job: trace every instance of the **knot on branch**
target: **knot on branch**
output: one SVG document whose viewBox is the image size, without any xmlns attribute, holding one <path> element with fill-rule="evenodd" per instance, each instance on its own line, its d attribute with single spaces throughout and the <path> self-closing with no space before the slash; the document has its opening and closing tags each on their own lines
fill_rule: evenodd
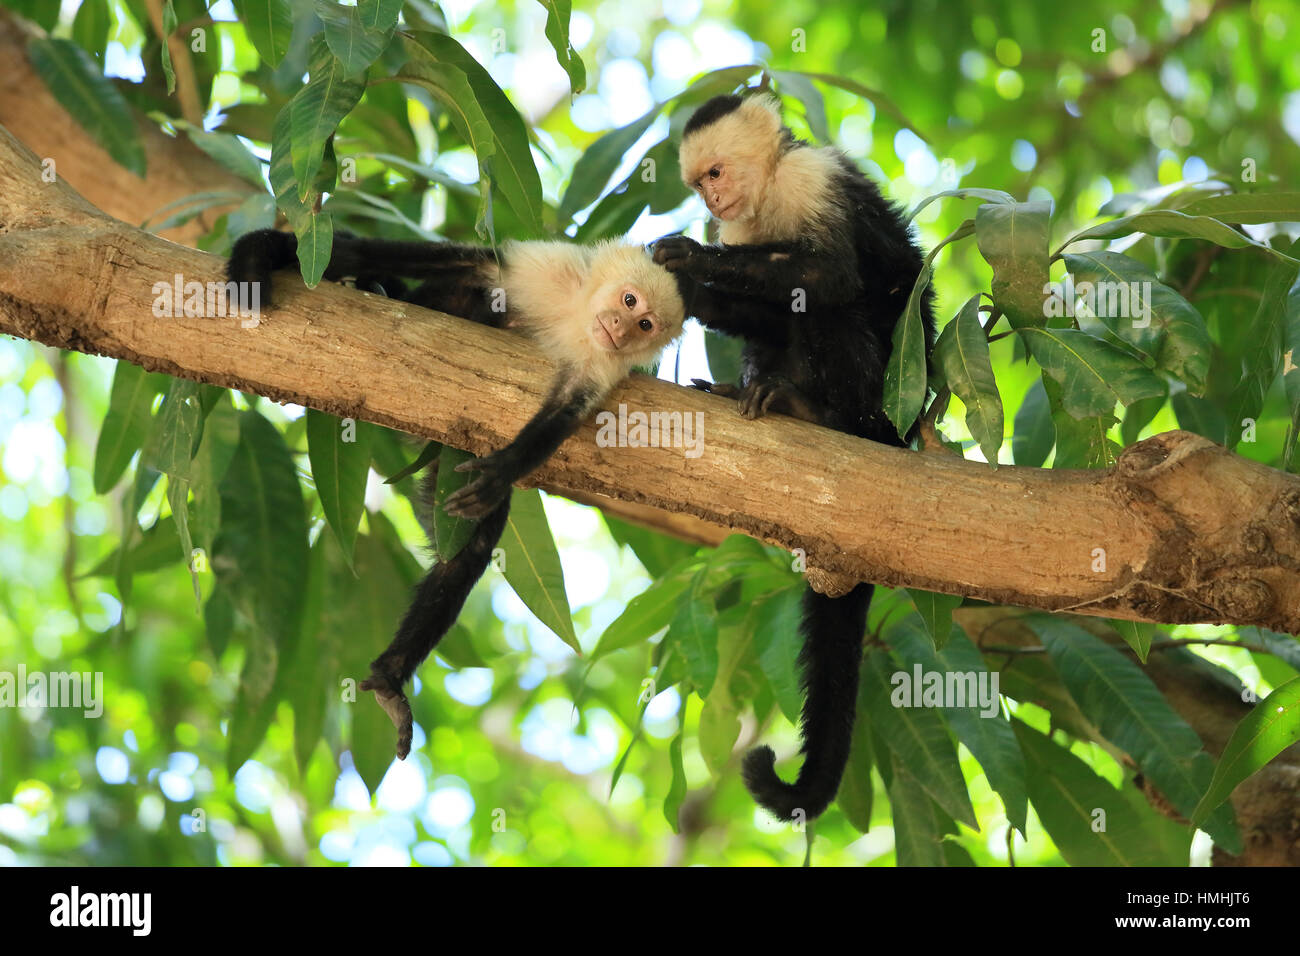
<svg viewBox="0 0 1300 956">
<path fill-rule="evenodd" d="M 1253 577 L 1240 578 L 1219 578 L 1203 589 L 1203 600 L 1214 607 L 1226 620 L 1258 620 L 1273 610 L 1277 598 L 1272 587 L 1264 581 Z"/>
</svg>

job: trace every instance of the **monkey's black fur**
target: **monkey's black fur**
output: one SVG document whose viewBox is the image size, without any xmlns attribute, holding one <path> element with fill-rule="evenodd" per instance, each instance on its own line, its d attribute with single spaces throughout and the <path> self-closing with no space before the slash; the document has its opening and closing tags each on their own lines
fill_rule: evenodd
<svg viewBox="0 0 1300 956">
<path fill-rule="evenodd" d="M 804 234 L 761 244 L 701 245 L 683 237 L 662 238 L 654 246 L 654 260 L 693 280 L 687 311 L 708 328 L 744 339 L 740 387 L 697 382 L 703 388 L 740 398 L 742 413 L 751 418 L 767 412 L 785 413 L 843 432 L 894 446 L 906 445 L 882 410 L 883 377 L 894 333 L 924 260 L 900 212 L 845 155 L 835 150 L 827 206 L 809 210 Z M 835 797 L 849 752 L 855 713 L 862 638 L 873 587 L 864 582 L 840 598 L 825 597 L 808 588 L 803 601 L 802 681 L 805 697 L 801 723 L 804 762 L 793 785 L 776 775 L 772 750 L 762 746 L 748 753 L 742 770 L 747 787 L 758 802 L 781 819 L 792 819 L 799 809 L 810 819 L 820 814 Z M 700 107 L 684 127 L 684 138 L 698 135 L 742 106 L 742 98 L 717 96 Z M 920 305 L 927 350 L 934 337 L 932 294 L 928 289 Z M 808 147 L 782 125 L 776 149 L 780 156 Z M 815 217 L 831 215 L 845 228 L 823 229 Z M 806 311 L 791 308 L 796 288 L 806 293 Z"/>
<path fill-rule="evenodd" d="M 508 446 L 489 456 L 464 463 L 459 469 L 479 471 L 479 477 L 448 498 L 443 507 L 479 519 L 468 542 L 456 555 L 436 562 L 416 587 L 414 597 L 390 646 L 371 663 L 371 675 L 360 687 L 373 691 L 398 728 L 397 756 L 405 759 L 410 749 L 414 723 L 402 688 L 455 622 L 472 588 L 484 572 L 508 519 L 512 482 L 540 466 L 578 426 L 593 398 L 589 388 L 563 392 L 556 384 L 541 408 Z M 487 289 L 481 278 L 481 266 L 494 260 L 491 250 L 467 245 L 354 238 L 345 234 L 336 235 L 325 279 L 354 277 L 359 288 L 496 327 L 502 326 L 509 314 L 491 309 Z M 228 279 L 238 282 L 259 282 L 266 301 L 270 300 L 272 271 L 298 265 L 294 235 L 268 229 L 245 234 L 234 245 L 228 266 Z M 411 289 L 399 277 L 427 280 Z M 425 480 L 425 495 L 432 502 L 432 482 Z"/>
</svg>

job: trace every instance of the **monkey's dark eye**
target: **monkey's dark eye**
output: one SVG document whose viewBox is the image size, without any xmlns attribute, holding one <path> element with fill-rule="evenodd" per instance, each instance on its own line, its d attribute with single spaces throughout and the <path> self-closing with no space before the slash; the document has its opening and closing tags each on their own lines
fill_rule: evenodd
<svg viewBox="0 0 1300 956">
<path fill-rule="evenodd" d="M 712 179 L 716 179 L 720 176 L 721 170 L 719 166 L 713 166 L 708 172 L 709 177 Z"/>
<path fill-rule="evenodd" d="M 624 294 L 623 299 L 623 303 L 627 309 L 634 309 L 637 304 L 637 299 L 635 295 L 629 292 Z"/>
<path fill-rule="evenodd" d="M 642 318 L 638 324 L 640 329 L 645 332 L 650 332 L 653 327 L 653 323 L 648 318 Z"/>
</svg>

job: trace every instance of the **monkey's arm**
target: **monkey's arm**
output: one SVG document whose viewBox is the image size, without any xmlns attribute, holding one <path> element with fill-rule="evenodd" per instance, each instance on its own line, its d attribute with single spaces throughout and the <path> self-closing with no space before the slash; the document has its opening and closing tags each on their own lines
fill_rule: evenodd
<svg viewBox="0 0 1300 956">
<path fill-rule="evenodd" d="M 508 445 L 492 454 L 463 463 L 457 470 L 481 472 L 477 478 L 448 497 L 443 507 L 448 513 L 467 518 L 478 518 L 486 514 L 509 495 L 512 484 L 540 466 L 578 427 L 603 396 L 591 383 L 575 379 L 580 374 L 571 368 L 560 372 L 544 404 Z"/>
<path fill-rule="evenodd" d="M 757 297 L 776 304 L 791 305 L 799 291 L 813 304 L 822 307 L 850 301 L 862 292 L 861 281 L 854 258 L 837 249 L 819 249 L 806 242 L 794 241 L 741 245 L 703 245 L 687 237 L 669 236 L 652 243 L 653 260 L 673 272 L 684 272 L 698 283 L 703 283 L 723 294 Z"/>
</svg>

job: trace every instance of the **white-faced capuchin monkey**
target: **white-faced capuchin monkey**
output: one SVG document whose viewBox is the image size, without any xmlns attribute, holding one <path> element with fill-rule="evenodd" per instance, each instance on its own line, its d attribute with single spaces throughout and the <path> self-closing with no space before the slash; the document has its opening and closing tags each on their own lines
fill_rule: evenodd
<svg viewBox="0 0 1300 956">
<path fill-rule="evenodd" d="M 360 288 L 379 289 L 394 298 L 493 326 L 515 328 L 527 334 L 559 366 L 542 407 L 507 446 L 487 456 L 463 463 L 458 470 L 479 472 L 477 478 L 447 498 L 443 508 L 451 514 L 479 520 L 468 543 L 455 556 L 435 563 L 423 578 L 390 646 L 371 663 L 371 676 L 360 686 L 372 690 L 398 729 L 397 755 L 403 759 L 410 751 L 413 718 L 403 687 L 455 621 L 474 583 L 481 577 L 506 524 L 512 484 L 541 465 L 635 366 L 650 364 L 681 331 L 685 309 L 674 277 L 653 262 L 642 247 L 609 242 L 588 246 L 546 240 L 504 243 L 499 256 L 488 249 L 454 243 L 381 240 L 336 235 L 325 278 L 355 277 Z M 271 271 L 297 265 L 295 236 L 274 230 L 260 230 L 236 241 L 227 270 L 231 281 L 262 281 L 262 301 L 270 301 Z M 402 279 L 423 280 L 409 291 Z"/>
<path fill-rule="evenodd" d="M 696 381 L 696 386 L 737 399 L 746 418 L 779 412 L 888 445 L 905 445 L 882 410 L 883 375 L 893 333 L 924 260 L 900 213 L 841 151 L 833 147 L 814 148 L 796 138 L 782 122 L 775 97 L 718 96 L 702 105 L 684 127 L 679 159 L 685 183 L 701 196 L 720 224 L 720 245 L 704 245 L 676 235 L 653 244 L 654 260 L 690 282 L 683 285 L 689 312 L 707 327 L 744 340 L 742 381 L 738 387 Z M 742 770 L 747 787 L 758 802 L 781 819 L 818 817 L 835 797 L 849 753 L 855 714 L 862 639 L 873 586 L 862 582 L 838 597 L 807 589 L 803 601 L 801 669 L 805 696 L 801 724 L 804 761 L 794 784 L 779 779 L 770 747 L 757 747 L 747 755 Z M 933 305 L 929 291 L 921 305 L 927 345 L 933 341 Z"/>
</svg>

